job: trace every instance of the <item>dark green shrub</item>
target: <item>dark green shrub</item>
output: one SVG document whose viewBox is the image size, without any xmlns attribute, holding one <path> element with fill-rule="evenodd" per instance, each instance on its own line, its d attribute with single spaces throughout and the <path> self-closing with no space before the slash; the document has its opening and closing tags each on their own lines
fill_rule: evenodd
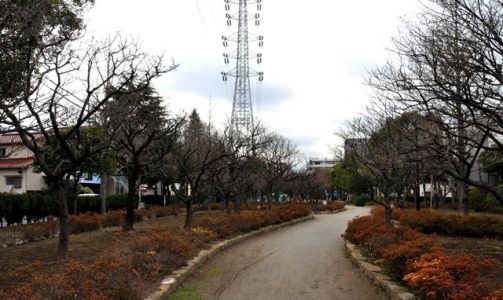
<svg viewBox="0 0 503 300">
<path fill-rule="evenodd" d="M 146 196 L 142 196 L 142 202 L 143 202 L 148 206 L 163 206 L 164 201 L 164 197 L 161 195 L 144 195 Z M 169 201 L 168 196 L 166 200 L 167 202 Z"/>
<path fill-rule="evenodd" d="M 366 203 L 371 200 L 370 196 L 367 194 L 361 194 L 355 197 L 354 197 L 352 201 L 354 205 L 359 206 L 365 206 Z"/>
<path fill-rule="evenodd" d="M 8 199 L 8 202 L 10 202 L 10 212 L 6 216 L 6 220 L 9 225 L 17 223 L 17 224 L 21 224 L 24 218 L 27 214 L 29 207 L 28 197 L 23 194 L 12 194 L 4 193 L 2 196 Z"/>
<path fill-rule="evenodd" d="M 127 200 L 127 195 L 109 195 L 111 196 L 107 196 L 107 206 L 108 210 L 113 210 L 124 209 L 126 208 Z"/>
<path fill-rule="evenodd" d="M 101 208 L 101 200 L 99 196 L 77 196 L 78 202 L 78 209 L 77 207 L 78 212 L 82 213 L 89 212 L 100 212 Z"/>
<path fill-rule="evenodd" d="M 40 222 L 45 218 L 50 215 L 57 215 L 57 207 L 55 203 L 50 195 L 42 194 L 28 193 L 26 195 L 28 202 L 28 209 L 26 215 L 28 222 Z"/>
</svg>

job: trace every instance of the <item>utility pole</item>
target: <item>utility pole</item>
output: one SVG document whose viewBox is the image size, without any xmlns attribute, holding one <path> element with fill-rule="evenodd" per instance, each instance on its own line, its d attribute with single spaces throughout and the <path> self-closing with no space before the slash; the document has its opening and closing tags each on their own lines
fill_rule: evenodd
<svg viewBox="0 0 503 300">
<path fill-rule="evenodd" d="M 237 33 L 227 36 L 222 36 L 223 44 L 226 49 L 231 42 L 236 44 L 235 52 L 223 54 L 225 63 L 229 64 L 231 60 L 235 60 L 235 68 L 225 72 L 221 72 L 223 80 L 226 81 L 228 76 L 235 77 L 231 123 L 232 129 L 237 131 L 240 134 L 245 134 L 250 132 L 254 126 L 254 120 L 252 98 L 250 84 L 250 77 L 258 77 L 259 81 L 263 81 L 263 72 L 259 72 L 250 68 L 250 59 L 256 59 L 257 64 L 261 64 L 262 60 L 262 54 L 251 51 L 249 47 L 251 42 L 258 42 L 258 47 L 263 47 L 263 36 L 255 36 L 249 33 L 249 24 L 252 20 L 256 26 L 260 26 L 260 12 L 262 9 L 262 0 L 256 0 L 252 1 L 246 0 L 224 0 L 225 4 L 227 23 L 229 27 L 233 27 L 233 21 L 237 21 L 238 25 Z M 255 12 L 251 14 L 249 9 L 252 4 L 256 6 Z M 237 14 L 231 6 L 238 7 Z"/>
</svg>

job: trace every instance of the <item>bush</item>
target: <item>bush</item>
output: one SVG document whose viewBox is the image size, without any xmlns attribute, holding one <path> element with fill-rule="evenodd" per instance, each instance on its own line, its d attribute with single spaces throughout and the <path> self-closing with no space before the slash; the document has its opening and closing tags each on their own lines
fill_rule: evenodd
<svg viewBox="0 0 503 300">
<path fill-rule="evenodd" d="M 0 298 L 5 299 L 108 299 L 142 299 L 145 284 L 137 272 L 131 272 L 132 269 L 127 258 L 116 252 L 101 256 L 91 263 L 72 260 L 67 261 L 58 266 L 51 266 L 51 271 L 32 272 L 35 270 L 44 270 L 48 267 L 39 263 L 26 266 L 9 273 L 14 278 L 20 283 L 7 289 L 0 290 Z"/>
<path fill-rule="evenodd" d="M 92 231 L 100 229 L 103 217 L 103 216 L 90 212 L 86 212 L 88 213 L 78 215 L 76 216 L 72 215 L 69 220 L 70 226 L 70 233 L 73 234 L 85 232 Z"/>
<path fill-rule="evenodd" d="M 52 219 L 46 222 L 47 223 L 30 224 L 16 227 L 16 230 L 20 233 L 23 240 L 28 241 L 34 241 L 46 238 L 49 238 L 53 236 L 57 233 L 59 225 L 57 221 L 50 217 L 48 218 Z"/>
<path fill-rule="evenodd" d="M 26 215 L 28 222 L 40 222 L 45 218 L 51 215 L 57 215 L 57 206 L 52 197 L 52 196 L 45 194 L 28 193 L 27 195 L 29 208 Z"/>
<path fill-rule="evenodd" d="M 143 202 L 148 206 L 163 206 L 164 204 L 164 196 L 160 195 L 144 195 L 146 196 L 142 196 L 142 202 Z M 166 197 L 166 205 L 170 205 L 170 201 L 169 197 Z"/>
<path fill-rule="evenodd" d="M 206 228 L 210 229 L 219 238 L 225 238 L 240 233 L 245 233 L 266 226 L 278 224 L 309 215 L 312 212 L 308 206 L 296 204 L 283 204 L 285 205 L 275 206 L 272 210 L 260 211 L 254 211 L 242 212 L 237 215 L 229 215 L 217 214 L 213 216 L 204 216 L 206 217 L 196 219 L 194 226 Z"/>
<path fill-rule="evenodd" d="M 498 291 L 492 291 L 484 286 L 480 280 L 483 269 L 495 265 L 495 260 L 485 260 L 469 255 L 450 256 L 445 254 L 433 236 L 426 235 L 406 226 L 394 227 L 384 224 L 383 208 L 374 208 L 372 215 L 355 218 L 348 223 L 348 227 L 344 235 L 347 240 L 358 245 L 366 254 L 380 263 L 389 274 L 397 279 L 402 279 L 408 285 L 416 289 L 429 299 L 473 299 L 497 296 Z M 404 211 L 399 212 L 400 219 L 406 217 Z"/>
<path fill-rule="evenodd" d="M 101 212 L 101 200 L 99 196 L 77 196 L 77 211 L 81 213 L 91 212 L 95 212 L 97 213 Z"/>
<path fill-rule="evenodd" d="M 109 195 L 111 196 L 107 196 L 107 208 L 108 210 L 112 210 L 125 209 L 127 204 L 127 195 Z"/>
<path fill-rule="evenodd" d="M 484 268 L 488 268 L 495 265 L 495 261 L 491 260 L 483 260 L 471 255 L 464 255 L 450 256 L 440 252 L 422 254 L 418 260 L 409 261 L 407 274 L 403 279 L 406 284 L 418 290 L 427 297 L 435 299 L 478 299 L 488 294 L 488 292 L 480 281 L 480 276 Z"/>
<path fill-rule="evenodd" d="M 102 219 L 102 227 L 104 228 L 109 227 L 120 226 L 122 225 L 124 220 L 125 220 L 125 211 L 123 210 L 114 210 L 116 211 L 111 211 L 104 215 Z"/>
<path fill-rule="evenodd" d="M 397 279 L 401 279 L 405 274 L 406 263 L 411 260 L 418 258 L 423 254 L 439 251 L 440 247 L 434 238 L 414 230 L 407 227 L 399 229 L 398 239 L 397 241 L 379 249 L 379 255 L 381 258 L 381 262 L 389 272 L 391 274 Z"/>
<path fill-rule="evenodd" d="M 398 210 L 395 209 L 395 215 L 401 223 L 417 229 L 424 233 L 435 233 L 450 236 L 460 236 L 482 238 L 490 238 L 503 239 L 503 219 L 497 217 L 470 215 L 466 216 L 457 214 L 438 211 L 424 210 L 420 211 Z"/>
<path fill-rule="evenodd" d="M 141 236 L 133 239 L 129 246 L 131 250 L 130 259 L 133 269 L 141 273 L 143 278 L 150 280 L 156 280 L 162 275 L 167 273 L 182 266 L 191 255 L 194 249 L 194 245 L 190 241 L 190 237 L 179 234 L 174 234 L 161 229 L 155 229 L 147 235 Z"/>
<path fill-rule="evenodd" d="M 91 188 L 83 186 L 80 186 L 77 193 L 80 194 L 94 194 L 94 192 Z"/>
<path fill-rule="evenodd" d="M 482 189 L 475 187 L 471 186 L 469 189 L 468 198 L 468 202 L 469 208 L 479 212 L 486 212 L 503 213 L 503 207 L 492 194 Z M 498 191 L 503 194 L 503 184 L 497 186 Z"/>
<path fill-rule="evenodd" d="M 371 200 L 370 196 L 367 194 L 360 194 L 352 199 L 353 204 L 357 206 L 365 206 L 366 203 Z"/>
<path fill-rule="evenodd" d="M 2 193 L 0 197 L 6 202 L 6 205 L 9 211 L 5 217 L 8 225 L 16 224 L 22 224 L 23 219 L 27 214 L 29 207 L 28 197 L 23 194 L 14 194 Z"/>
</svg>

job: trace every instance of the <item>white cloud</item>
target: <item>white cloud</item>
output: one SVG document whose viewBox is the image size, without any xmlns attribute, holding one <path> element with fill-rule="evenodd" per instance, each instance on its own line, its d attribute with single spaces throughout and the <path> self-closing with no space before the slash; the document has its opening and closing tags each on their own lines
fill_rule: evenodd
<svg viewBox="0 0 503 300">
<path fill-rule="evenodd" d="M 254 105 L 256 116 L 271 128 L 294 140 L 307 157 L 315 156 L 326 157 L 331 155 L 329 146 L 337 142 L 333 134 L 344 120 L 350 119 L 365 107 L 369 98 L 368 88 L 363 85 L 365 69 L 371 69 L 385 61 L 388 55 L 385 49 L 398 28 L 400 17 L 413 14 L 418 5 L 415 0 L 370 0 L 336 1 L 321 0 L 301 1 L 275 0 L 263 2 L 262 21 L 260 29 L 250 25 L 251 30 L 265 36 L 263 64 L 261 68 L 265 73 L 265 83 L 260 97 L 256 97 Z M 224 2 L 213 0 L 98 0 L 88 18 L 89 33 L 102 38 L 119 30 L 124 35 L 139 38 L 146 50 L 161 53 L 181 64 L 180 69 L 157 82 L 157 89 L 168 101 L 172 110 L 189 112 L 194 108 L 198 109 L 203 119 L 208 120 L 209 95 L 212 95 L 212 117 L 215 124 L 223 124 L 231 115 L 232 81 L 225 84 L 220 81 L 219 70 L 225 70 L 222 54 L 224 50 L 220 36 L 230 33 L 225 24 Z M 275 95 L 276 99 L 268 99 L 268 95 Z M 254 82 L 252 92 L 256 91 Z"/>
</svg>

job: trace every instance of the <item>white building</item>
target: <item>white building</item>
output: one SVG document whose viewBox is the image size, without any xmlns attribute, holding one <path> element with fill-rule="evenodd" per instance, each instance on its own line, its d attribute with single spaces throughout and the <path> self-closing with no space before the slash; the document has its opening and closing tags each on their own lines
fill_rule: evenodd
<svg viewBox="0 0 503 300">
<path fill-rule="evenodd" d="M 25 146 L 23 144 L 18 134 L 5 134 L 0 136 L 0 192 L 15 193 L 37 192 L 47 189 L 47 185 L 43 173 L 36 173 L 34 170 L 34 160 L 32 152 Z"/>
<path fill-rule="evenodd" d="M 310 171 L 317 169 L 328 169 L 332 168 L 336 165 L 337 161 L 334 159 L 322 158 L 324 159 L 316 158 L 309 158 L 306 168 L 309 172 Z"/>
</svg>

